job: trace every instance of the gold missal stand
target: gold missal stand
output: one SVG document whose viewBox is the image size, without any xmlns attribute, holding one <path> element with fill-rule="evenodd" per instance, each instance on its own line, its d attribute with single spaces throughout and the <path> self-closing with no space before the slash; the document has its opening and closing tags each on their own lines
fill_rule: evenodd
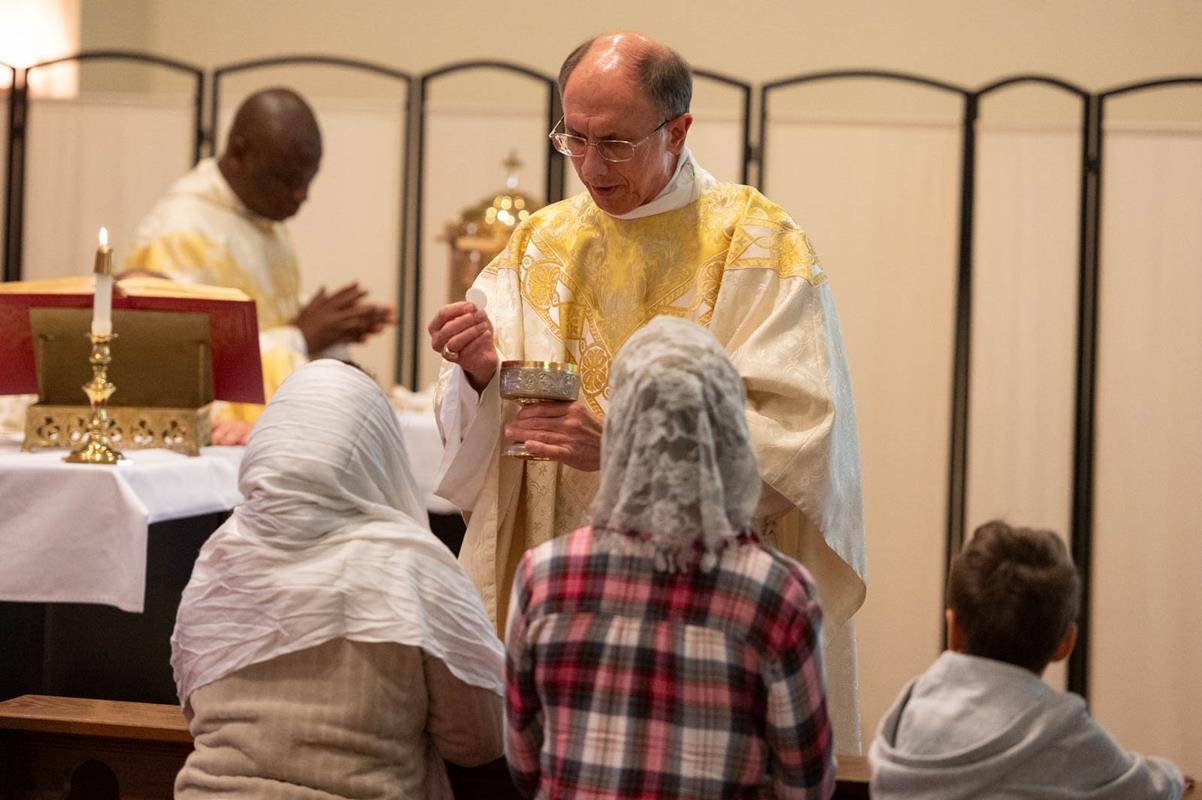
<svg viewBox="0 0 1202 800">
<path fill-rule="evenodd" d="M 112 358 L 107 379 L 116 387 L 108 405 L 108 438 L 118 450 L 164 448 L 193 456 L 210 443 L 209 405 L 214 398 L 212 351 L 208 314 L 190 312 L 113 309 L 113 328 L 121 334 L 111 344 Z M 88 435 L 92 409 L 82 403 L 81 387 L 92 378 L 88 359 L 93 347 L 87 334 L 91 319 L 90 308 L 41 307 L 28 309 L 33 339 L 39 401 L 27 410 L 23 451 L 45 448 L 76 448 Z"/>
</svg>

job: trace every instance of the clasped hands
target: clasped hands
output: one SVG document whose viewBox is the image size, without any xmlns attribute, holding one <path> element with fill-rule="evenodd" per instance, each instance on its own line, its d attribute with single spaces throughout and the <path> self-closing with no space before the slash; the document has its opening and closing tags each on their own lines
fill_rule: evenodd
<svg viewBox="0 0 1202 800">
<path fill-rule="evenodd" d="M 340 344 L 361 343 L 369 336 L 381 332 L 385 326 L 396 322 L 395 310 L 388 306 L 362 302 L 368 292 L 359 287 L 357 282 L 351 282 L 331 294 L 327 294 L 325 287 L 321 288 L 298 314 L 293 323 L 301 332 L 305 339 L 309 354 L 313 356 L 334 345 Z"/>
<path fill-rule="evenodd" d="M 581 401 L 571 402 L 546 402 L 524 406 L 505 427 L 504 434 L 510 441 L 524 441 L 527 449 L 532 455 L 553 460 L 582 471 L 597 471 L 600 467 L 600 450 L 602 423 Z M 485 311 L 465 300 L 442 307 L 428 326 L 432 349 L 444 358 L 459 364 L 474 390 L 480 392 L 491 382 L 499 366 L 492 325 Z"/>
</svg>

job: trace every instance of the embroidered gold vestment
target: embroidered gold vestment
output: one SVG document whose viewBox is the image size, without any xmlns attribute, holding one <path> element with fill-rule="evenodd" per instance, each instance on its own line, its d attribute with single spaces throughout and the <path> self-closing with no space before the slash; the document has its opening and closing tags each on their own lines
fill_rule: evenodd
<svg viewBox="0 0 1202 800">
<path fill-rule="evenodd" d="M 718 183 L 684 207 L 637 219 L 617 219 L 601 211 L 586 193 L 547 207 L 517 228 L 505 251 L 486 268 L 476 283 L 486 294 L 501 358 L 569 361 L 579 366 L 583 400 L 599 416 L 607 412 L 609 364 L 630 334 L 660 313 L 683 317 L 707 327 L 726 348 L 747 386 L 749 423 L 764 481 L 793 503 L 795 510 L 765 525 L 782 550 L 804 561 L 817 579 L 829 620 L 846 621 L 863 600 L 863 546 L 858 449 L 848 373 L 826 277 L 808 240 L 784 211 L 749 187 Z M 599 476 L 554 463 L 530 463 L 500 456 L 502 422 L 516 411 L 502 406 L 495 380 L 482 394 L 476 416 L 463 431 L 446 431 L 449 456 L 439 493 L 462 507 L 470 522 L 460 558 L 502 627 L 515 566 L 525 550 L 582 525 Z M 458 370 L 447 365 L 442 378 L 441 403 Z"/>
</svg>

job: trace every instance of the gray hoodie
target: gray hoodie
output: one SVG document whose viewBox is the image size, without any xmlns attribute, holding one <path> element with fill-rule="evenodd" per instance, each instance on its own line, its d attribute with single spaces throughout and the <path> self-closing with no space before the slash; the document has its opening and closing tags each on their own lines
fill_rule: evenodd
<svg viewBox="0 0 1202 800">
<path fill-rule="evenodd" d="M 1093 720 L 1080 696 L 1056 691 L 1028 670 L 995 660 L 945 651 L 927 672 L 910 682 L 883 721 L 869 752 L 873 773 L 870 790 L 874 800 L 957 800 L 961 798 L 1060 798 L 1078 800 L 1142 800 L 1146 798 L 1180 799 L 1184 784 L 1179 770 L 1167 760 L 1127 753 Z"/>
</svg>

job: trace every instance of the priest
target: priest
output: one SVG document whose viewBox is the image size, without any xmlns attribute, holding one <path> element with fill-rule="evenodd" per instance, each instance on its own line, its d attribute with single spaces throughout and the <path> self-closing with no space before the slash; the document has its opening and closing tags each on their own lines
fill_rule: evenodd
<svg viewBox="0 0 1202 800">
<path fill-rule="evenodd" d="M 505 251 L 484 269 L 468 300 L 443 307 L 429 325 L 432 346 L 443 358 L 436 407 L 446 446 L 439 494 L 462 508 L 469 524 L 460 557 L 500 626 L 504 622 L 516 565 L 525 550 L 578 528 L 597 488 L 600 434 L 609 399 L 609 366 L 626 339 L 657 315 L 680 316 L 705 326 L 725 348 L 746 386 L 748 421 L 763 483 L 756 519 L 759 534 L 807 566 L 817 583 L 826 621 L 823 633 L 829 696 L 838 752 L 859 751 L 859 713 L 852 616 L 865 598 L 862 505 L 857 433 L 848 368 L 829 284 L 812 246 L 787 213 L 751 187 L 719 182 L 699 165 L 685 145 L 691 122 L 692 72 L 675 51 L 639 33 L 619 33 L 590 39 L 567 57 L 558 76 L 565 115 L 550 134 L 555 147 L 569 158 L 587 192 L 542 209 L 516 228 Z M 499 361 L 511 359 L 564 361 L 576 364 L 581 376 L 581 397 L 574 403 L 545 403 L 516 410 L 502 405 L 498 384 Z M 529 462 L 501 455 L 507 440 L 525 440 L 528 451 L 549 461 Z"/>
<path fill-rule="evenodd" d="M 366 293 L 353 283 L 329 294 L 323 288 L 303 307 L 300 301 L 300 275 L 297 256 L 284 221 L 298 213 L 321 163 L 322 143 L 316 117 L 304 99 L 290 89 L 274 88 L 252 93 L 236 111 L 224 152 L 218 159 L 204 159 L 174 184 L 138 225 L 125 273 L 152 273 L 177 280 L 238 288 L 256 301 L 267 398 L 293 370 L 313 356 L 346 358 L 345 345 L 378 332 L 394 318 L 390 308 L 365 302 Z M 213 439 L 219 443 L 241 443 L 263 406 L 225 406 L 218 410 Z"/>
</svg>

